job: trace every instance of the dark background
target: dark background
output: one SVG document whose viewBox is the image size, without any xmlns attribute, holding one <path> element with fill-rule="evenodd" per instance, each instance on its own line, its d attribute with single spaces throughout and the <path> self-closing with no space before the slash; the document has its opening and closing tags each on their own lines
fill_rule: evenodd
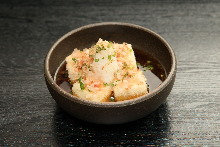
<svg viewBox="0 0 220 147">
<path fill-rule="evenodd" d="M 126 146 L 130 145 L 137 146 L 145 145 L 154 146 L 166 146 L 189 145 L 200 146 L 204 145 L 211 146 L 216 146 L 220 145 L 220 1 L 184 1 L 164 0 L 153 1 L 136 0 L 132 1 L 120 0 L 105 1 L 101 0 L 92 1 L 68 0 L 63 1 L 29 0 L 24 1 L 12 0 L 1 0 L 0 3 L 0 146 L 72 146 L 76 145 L 93 146 L 122 145 Z M 70 116 L 57 106 L 47 90 L 44 80 L 43 71 L 43 64 L 45 56 L 53 43 L 60 37 L 66 33 L 83 25 L 106 21 L 111 21 L 132 23 L 146 27 L 160 34 L 168 41 L 175 51 L 178 61 L 176 82 L 166 102 L 157 110 L 148 116 L 140 120 L 128 124 L 112 126 L 96 125 L 81 121 Z"/>
</svg>

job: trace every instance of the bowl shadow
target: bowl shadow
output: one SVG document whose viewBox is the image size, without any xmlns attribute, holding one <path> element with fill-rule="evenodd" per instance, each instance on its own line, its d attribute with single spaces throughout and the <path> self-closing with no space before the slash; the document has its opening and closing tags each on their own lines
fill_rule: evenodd
<svg viewBox="0 0 220 147">
<path fill-rule="evenodd" d="M 61 108 L 57 106 L 56 109 L 53 120 L 53 133 L 55 136 L 56 142 L 58 146 L 110 146 L 108 145 L 114 146 L 118 146 L 116 145 L 123 146 L 131 145 L 140 146 L 145 146 L 149 145 L 160 146 L 166 145 L 168 138 L 168 133 L 170 129 L 169 120 L 169 112 L 168 107 L 166 103 L 163 103 L 158 109 L 147 116 L 143 118 L 133 122 L 123 124 L 115 125 L 102 125 L 94 124 L 83 121 L 71 116 L 67 113 Z"/>
</svg>

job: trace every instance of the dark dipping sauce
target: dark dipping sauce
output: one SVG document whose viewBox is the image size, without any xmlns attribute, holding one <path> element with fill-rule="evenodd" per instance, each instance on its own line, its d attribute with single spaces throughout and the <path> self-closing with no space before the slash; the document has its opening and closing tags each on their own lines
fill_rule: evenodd
<svg viewBox="0 0 220 147">
<path fill-rule="evenodd" d="M 158 60 L 151 55 L 145 52 L 138 50 L 136 50 L 134 49 L 136 60 L 139 68 L 143 71 L 144 75 L 147 79 L 148 88 L 149 92 L 153 91 L 154 90 L 165 80 L 167 76 L 163 66 L 162 66 Z M 69 93 L 73 93 L 71 91 L 72 86 L 69 82 L 68 73 L 66 69 L 66 63 L 67 62 L 63 61 L 56 71 L 55 78 L 56 84 L 58 85 L 64 90 Z"/>
</svg>

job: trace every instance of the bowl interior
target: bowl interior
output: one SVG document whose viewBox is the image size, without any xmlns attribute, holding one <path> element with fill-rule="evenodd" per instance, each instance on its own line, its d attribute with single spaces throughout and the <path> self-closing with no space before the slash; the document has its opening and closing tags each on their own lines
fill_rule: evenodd
<svg viewBox="0 0 220 147">
<path fill-rule="evenodd" d="M 97 42 L 100 37 L 104 40 L 113 41 L 117 43 L 121 43 L 125 42 L 131 44 L 134 50 L 141 50 L 150 54 L 156 58 L 163 65 L 166 72 L 168 74 L 170 73 L 172 65 L 172 59 L 171 54 L 166 43 L 160 36 L 153 32 L 147 29 L 137 26 L 133 25 L 117 24 L 111 23 L 113 24 L 108 24 L 92 25 L 74 30 L 70 32 L 57 41 L 52 48 L 51 53 L 48 59 L 49 70 L 50 76 L 54 77 L 56 71 L 60 64 L 64 61 L 65 57 L 72 53 L 73 49 L 76 48 L 81 49 L 88 48 L 93 45 Z"/>
</svg>

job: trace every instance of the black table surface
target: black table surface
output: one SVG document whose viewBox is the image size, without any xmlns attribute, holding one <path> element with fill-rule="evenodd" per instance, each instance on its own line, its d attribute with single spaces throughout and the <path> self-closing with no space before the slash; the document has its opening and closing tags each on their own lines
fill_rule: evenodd
<svg viewBox="0 0 220 147">
<path fill-rule="evenodd" d="M 47 1 L 41 0 L 37 1 L 31 0 L 1 0 L 0 3 L 0 146 L 116 146 L 176 146 L 180 145 L 199 146 L 220 146 L 220 1 L 180 1 L 168 0 L 150 1 L 138 0 L 134 1 L 120 0 L 106 1 L 98 0 L 94 1 L 90 0 L 87 1 L 83 0 Z M 173 48 L 177 57 L 177 77 L 173 88 L 165 103 L 158 108 L 157 110 L 146 117 L 134 122 L 120 125 L 109 126 L 103 125 L 97 125 L 81 121 L 69 115 L 57 106 L 46 87 L 43 74 L 43 63 L 46 54 L 54 42 L 64 34 L 83 25 L 100 22 L 107 22 L 109 21 L 132 23 L 146 27 L 156 32 L 165 38 Z"/>
</svg>

